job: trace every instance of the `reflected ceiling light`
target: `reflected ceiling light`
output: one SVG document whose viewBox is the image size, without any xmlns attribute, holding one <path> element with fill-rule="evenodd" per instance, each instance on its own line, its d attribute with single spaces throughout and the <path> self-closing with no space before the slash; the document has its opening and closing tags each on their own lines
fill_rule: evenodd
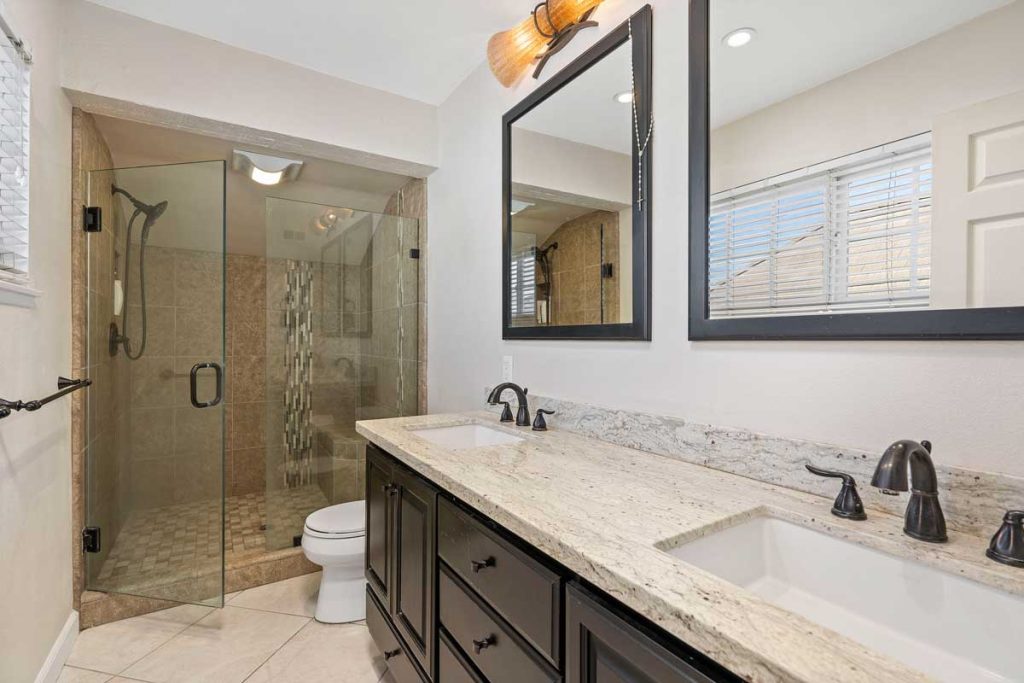
<svg viewBox="0 0 1024 683">
<path fill-rule="evenodd" d="M 590 15 L 603 0 L 543 0 L 534 7 L 530 16 L 511 29 L 493 35 L 490 39 L 487 48 L 488 61 L 493 74 L 504 87 L 511 87 L 531 62 L 538 62 L 532 77 L 537 78 L 549 58 L 568 44 L 578 31 L 584 28 L 598 26 L 597 22 L 589 19 Z"/>
<path fill-rule="evenodd" d="M 744 27 L 732 31 L 725 35 L 722 42 L 729 47 L 739 48 L 748 44 L 755 38 L 756 30 L 752 28 Z"/>
<path fill-rule="evenodd" d="M 263 185 L 276 185 L 280 183 L 297 179 L 303 166 L 303 161 L 239 150 L 234 150 L 232 155 L 231 166 L 233 170 L 245 173 L 254 181 Z"/>
<path fill-rule="evenodd" d="M 630 104 L 633 100 L 633 91 L 624 91 L 616 94 L 613 98 L 616 102 L 624 104 Z"/>
<path fill-rule="evenodd" d="M 314 228 L 321 232 L 326 232 L 334 228 L 339 220 L 345 220 L 354 215 L 354 210 L 350 208 L 329 208 L 314 221 Z"/>
</svg>

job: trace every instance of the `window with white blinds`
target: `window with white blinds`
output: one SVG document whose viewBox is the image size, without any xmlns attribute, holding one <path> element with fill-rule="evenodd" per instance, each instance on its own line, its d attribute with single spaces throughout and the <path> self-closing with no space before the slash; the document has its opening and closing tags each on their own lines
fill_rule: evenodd
<svg viewBox="0 0 1024 683">
<path fill-rule="evenodd" d="M 512 325 L 536 325 L 536 281 L 535 277 L 536 261 L 536 252 L 535 247 L 531 246 L 513 253 L 511 261 L 510 276 L 510 308 Z"/>
<path fill-rule="evenodd" d="M 708 237 L 709 313 L 712 318 L 850 311 L 870 311 L 929 306 L 932 173 L 930 134 L 925 134 L 712 196 Z"/>
<path fill-rule="evenodd" d="M 28 274 L 29 224 L 29 66 L 27 57 L 18 44 L 9 37 L 9 31 L 0 31 L 0 278 L 17 281 L 26 281 Z M 7 25 L 0 18 L 0 25 Z"/>
</svg>

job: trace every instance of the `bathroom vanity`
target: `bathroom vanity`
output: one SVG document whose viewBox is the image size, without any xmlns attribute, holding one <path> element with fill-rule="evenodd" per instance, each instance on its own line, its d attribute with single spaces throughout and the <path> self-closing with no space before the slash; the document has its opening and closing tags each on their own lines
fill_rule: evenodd
<svg viewBox="0 0 1024 683">
<path fill-rule="evenodd" d="M 429 481 L 380 448 L 368 445 L 366 478 L 367 522 L 366 530 L 367 624 L 397 683 L 441 682 L 462 683 L 502 682 L 535 683 L 575 682 L 696 683 L 741 680 L 580 579 L 575 574 Z"/>
<path fill-rule="evenodd" d="M 989 626 L 1013 623 L 1024 614 L 1024 572 L 992 562 L 983 556 L 987 539 L 951 532 L 948 544 L 925 544 L 900 534 L 902 519 L 870 509 L 864 522 L 831 516 L 829 499 L 556 430 L 545 433 L 498 425 L 496 416 L 477 413 L 400 418 L 357 423 L 358 431 L 372 442 L 367 451 L 367 625 L 396 682 L 543 682 L 870 681 L 974 680 L 982 668 L 1003 675 L 1014 670 L 1014 646 Z M 804 604 L 785 601 L 796 592 Z"/>
</svg>

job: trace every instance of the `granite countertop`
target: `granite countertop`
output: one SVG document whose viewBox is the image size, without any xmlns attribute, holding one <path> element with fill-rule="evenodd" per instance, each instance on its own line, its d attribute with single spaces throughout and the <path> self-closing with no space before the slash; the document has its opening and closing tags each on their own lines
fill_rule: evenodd
<svg viewBox="0 0 1024 683">
<path fill-rule="evenodd" d="M 558 430 L 541 433 L 500 425 L 493 414 L 482 412 L 387 419 L 357 422 L 357 431 L 433 482 L 482 512 L 581 576 L 742 677 L 752 681 L 872 681 L 926 681 L 926 676 L 659 550 L 734 524 L 737 520 L 765 513 L 896 555 L 910 558 L 1012 593 L 1024 595 L 1024 573 L 986 560 L 987 539 L 951 532 L 949 543 L 933 546 L 902 535 L 902 518 L 869 510 L 869 520 L 857 522 L 831 516 L 828 499 Z M 409 429 L 476 423 L 516 433 L 523 442 L 458 451 L 440 447 L 412 434 Z"/>
</svg>

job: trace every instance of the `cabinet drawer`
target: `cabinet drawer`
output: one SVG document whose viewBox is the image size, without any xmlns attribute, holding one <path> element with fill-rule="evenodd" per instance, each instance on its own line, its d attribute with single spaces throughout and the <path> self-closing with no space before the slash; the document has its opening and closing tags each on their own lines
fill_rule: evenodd
<svg viewBox="0 0 1024 683">
<path fill-rule="evenodd" d="M 490 683 L 553 683 L 560 680 L 558 674 L 547 664 L 487 606 L 454 576 L 453 572 L 442 563 L 439 575 L 440 621 L 456 643 Z"/>
<path fill-rule="evenodd" d="M 439 632 L 438 667 L 438 682 L 443 683 L 487 683 L 472 670 L 472 665 L 468 664 L 464 656 L 453 643 L 447 633 L 442 628 Z"/>
<path fill-rule="evenodd" d="M 506 541 L 448 500 L 440 499 L 438 533 L 438 553 L 452 569 L 551 662 L 557 666 L 560 650 L 560 577 Z"/>
<path fill-rule="evenodd" d="M 396 683 L 424 683 L 424 679 L 420 675 L 416 667 L 377 601 L 369 587 L 366 596 L 366 623 L 372 638 L 385 659 L 388 670 Z"/>
<path fill-rule="evenodd" d="M 614 612 L 598 597 L 575 585 L 570 585 L 566 592 L 566 682 L 571 683 L 730 683 L 740 680 L 681 642 L 673 647 L 661 644 L 625 617 Z"/>
</svg>

